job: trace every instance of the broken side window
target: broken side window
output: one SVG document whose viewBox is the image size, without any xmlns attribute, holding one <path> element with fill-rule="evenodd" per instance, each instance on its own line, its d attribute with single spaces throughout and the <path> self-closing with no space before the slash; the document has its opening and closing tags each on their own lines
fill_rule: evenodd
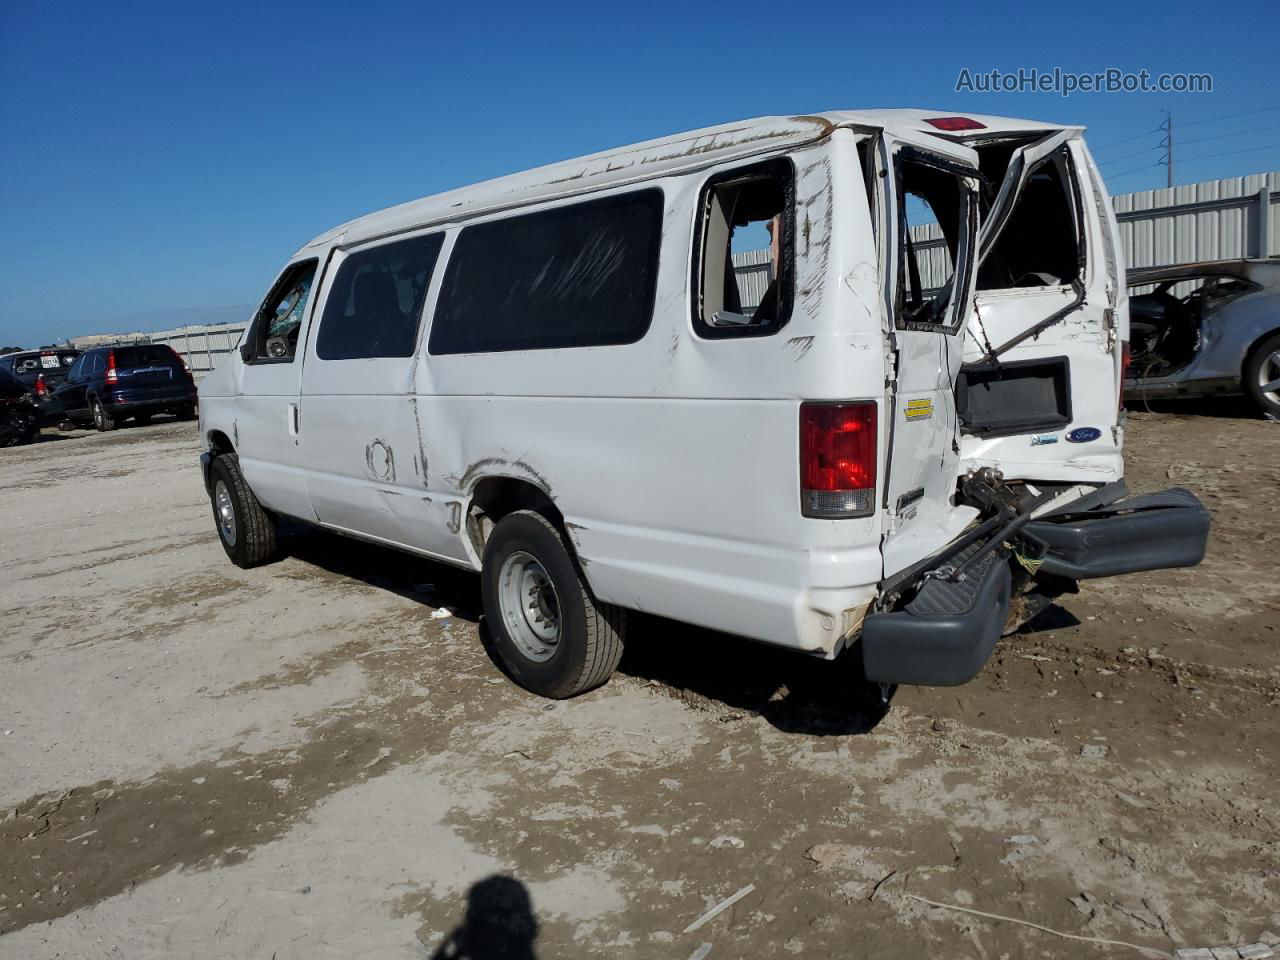
<svg viewBox="0 0 1280 960">
<path fill-rule="evenodd" d="M 925 161 L 903 157 L 898 160 L 899 203 L 897 312 L 900 325 L 946 327 L 954 311 L 957 258 L 962 246 L 971 242 L 972 218 L 968 194 L 963 179 L 959 174 Z"/>
<path fill-rule="evenodd" d="M 794 169 L 788 160 L 774 160 L 714 176 L 704 187 L 699 208 L 701 212 L 694 245 L 697 257 L 694 274 L 697 285 L 694 324 L 699 335 L 707 338 L 764 335 L 776 332 L 789 321 L 793 301 Z"/>
<path fill-rule="evenodd" d="M 290 362 L 295 355 L 301 323 L 317 267 L 317 261 L 312 259 L 289 266 L 275 284 L 260 308 L 249 331 L 245 358 L 246 362 Z"/>
</svg>

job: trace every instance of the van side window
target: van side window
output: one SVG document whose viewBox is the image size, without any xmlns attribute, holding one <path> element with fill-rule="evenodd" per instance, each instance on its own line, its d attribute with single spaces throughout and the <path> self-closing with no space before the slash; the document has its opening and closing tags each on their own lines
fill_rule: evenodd
<svg viewBox="0 0 1280 960">
<path fill-rule="evenodd" d="M 250 329 L 248 362 L 291 362 L 296 353 L 299 333 L 317 268 L 317 261 L 313 259 L 295 264 L 286 269 L 271 290 L 259 310 Z"/>
<path fill-rule="evenodd" d="M 429 281 L 443 242 L 443 233 L 435 233 L 380 245 L 353 253 L 342 262 L 327 296 L 317 339 L 317 356 L 327 360 L 409 357 L 415 352 L 420 321 Z"/>
<path fill-rule="evenodd" d="M 695 330 L 706 338 L 764 335 L 776 332 L 789 321 L 793 298 L 794 244 L 794 169 L 788 160 L 775 160 L 715 176 L 704 188 L 699 205 L 700 217 L 695 238 L 696 263 L 694 273 Z"/>
<path fill-rule="evenodd" d="M 434 355 L 547 349 L 627 344 L 640 340 L 649 328 L 654 308 L 664 200 L 660 189 L 645 189 L 468 226 L 461 230 L 449 259 L 432 323 L 428 352 Z"/>
<path fill-rule="evenodd" d="M 974 228 L 972 205 L 961 176 L 939 166 L 901 156 L 897 164 L 899 203 L 897 313 L 899 326 L 947 327 L 953 324 L 959 284 L 967 285 L 967 277 L 956 277 L 957 253 L 968 250 Z"/>
</svg>

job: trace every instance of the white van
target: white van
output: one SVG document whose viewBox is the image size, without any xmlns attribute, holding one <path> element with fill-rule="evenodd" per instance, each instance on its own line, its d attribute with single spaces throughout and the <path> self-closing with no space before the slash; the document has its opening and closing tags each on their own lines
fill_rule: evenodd
<svg viewBox="0 0 1280 960">
<path fill-rule="evenodd" d="M 1129 316 L 1115 218 L 1079 128 L 1010 119 L 897 110 L 758 119 L 734 123 L 547 166 L 373 213 L 319 236 L 290 258 L 231 359 L 199 388 L 204 471 L 221 540 L 232 562 L 251 567 L 274 555 L 276 517 L 285 516 L 481 573 L 485 613 L 501 665 L 522 686 L 548 697 L 568 697 L 606 681 L 621 656 L 627 610 L 640 610 L 829 658 L 858 645 L 868 678 L 886 684 L 962 684 L 982 668 L 998 638 L 1082 578 L 1198 563 L 1208 534 L 1208 511 L 1186 490 L 1129 498 L 1123 484 L 1121 385 Z"/>
</svg>

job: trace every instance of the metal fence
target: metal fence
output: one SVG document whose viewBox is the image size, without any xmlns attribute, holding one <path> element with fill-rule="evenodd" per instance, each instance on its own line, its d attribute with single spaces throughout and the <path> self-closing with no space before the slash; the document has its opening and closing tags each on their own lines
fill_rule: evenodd
<svg viewBox="0 0 1280 960">
<path fill-rule="evenodd" d="M 1205 260 L 1280 256 L 1280 217 L 1275 208 L 1280 202 L 1280 171 L 1276 171 L 1114 196 L 1113 202 L 1120 228 L 1127 267 L 1175 265 Z M 189 326 L 143 335 L 120 336 L 113 341 L 168 343 L 185 358 L 197 380 L 215 368 L 234 350 L 248 322 Z M 945 282 L 950 270 L 950 258 L 940 231 L 935 223 L 912 227 L 912 239 L 921 265 L 922 288 L 931 292 Z M 744 311 L 757 307 L 773 275 L 767 249 L 735 253 L 732 258 Z M 109 338 L 96 337 L 91 339 L 101 344 Z"/>
</svg>

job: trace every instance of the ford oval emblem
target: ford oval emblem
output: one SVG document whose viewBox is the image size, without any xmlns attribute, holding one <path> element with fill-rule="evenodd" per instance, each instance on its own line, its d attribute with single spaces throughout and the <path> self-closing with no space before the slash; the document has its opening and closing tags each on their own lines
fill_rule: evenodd
<svg viewBox="0 0 1280 960">
<path fill-rule="evenodd" d="M 1097 439 L 1101 436 L 1101 430 L 1093 427 L 1081 427 L 1071 431 L 1066 435 L 1066 439 L 1070 442 L 1075 443 L 1084 443 L 1093 441 Z"/>
</svg>

